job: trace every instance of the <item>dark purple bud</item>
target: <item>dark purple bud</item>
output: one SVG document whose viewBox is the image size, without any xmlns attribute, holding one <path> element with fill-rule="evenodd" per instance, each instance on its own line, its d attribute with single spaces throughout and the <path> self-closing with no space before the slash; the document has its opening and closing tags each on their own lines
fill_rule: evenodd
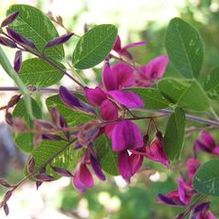
<svg viewBox="0 0 219 219">
<path fill-rule="evenodd" d="M 0 185 L 1 185 L 8 188 L 13 187 L 4 179 L 0 178 Z"/>
<path fill-rule="evenodd" d="M 19 14 L 18 10 L 17 12 L 14 12 L 8 16 L 2 21 L 1 26 L 2 27 L 4 27 L 10 24 L 16 19 Z"/>
<path fill-rule="evenodd" d="M 104 173 L 103 173 L 101 168 L 100 165 L 99 161 L 91 154 L 90 153 L 90 157 L 91 165 L 96 175 L 99 179 L 104 181 L 106 179 Z"/>
<path fill-rule="evenodd" d="M 36 48 L 33 42 L 29 39 L 28 39 L 20 34 L 16 32 L 10 28 L 7 27 L 7 31 L 9 35 L 19 43 L 23 44 L 32 48 L 36 49 Z"/>
<path fill-rule="evenodd" d="M 74 150 L 80 149 L 84 146 L 82 145 L 78 142 L 77 141 L 74 147 Z"/>
<path fill-rule="evenodd" d="M 80 100 L 71 92 L 65 87 L 63 86 L 62 85 L 59 89 L 59 94 L 61 99 L 64 103 L 70 107 L 76 108 L 74 107 L 81 108 L 82 106 Z"/>
<path fill-rule="evenodd" d="M 176 203 L 170 198 L 164 195 L 160 194 L 158 194 L 158 199 L 164 203 L 168 204 L 169 205 L 176 205 Z"/>
<path fill-rule="evenodd" d="M 41 186 L 43 182 L 41 181 L 36 181 L 36 189 L 38 190 L 40 186 Z"/>
<path fill-rule="evenodd" d="M 31 158 L 28 162 L 27 168 L 28 168 L 29 173 L 33 173 L 35 168 L 35 162 L 34 158 Z"/>
<path fill-rule="evenodd" d="M 55 180 L 55 178 L 51 176 L 46 174 L 47 173 L 42 173 L 36 176 L 36 177 L 39 182 L 39 180 L 45 182 L 49 182 Z"/>
<path fill-rule="evenodd" d="M 18 103 L 20 99 L 21 95 L 16 95 L 12 96 L 7 105 L 8 108 L 12 107 Z"/>
<path fill-rule="evenodd" d="M 210 207 L 210 202 L 204 202 L 199 204 L 194 208 L 193 213 L 195 215 L 200 212 L 204 210 L 207 211 Z"/>
<path fill-rule="evenodd" d="M 20 69 L 22 64 L 22 53 L 19 49 L 17 52 L 16 50 L 14 61 L 14 70 L 17 72 L 19 72 Z"/>
<path fill-rule="evenodd" d="M 61 36 L 55 38 L 51 40 L 46 44 L 45 48 L 48 48 L 53 47 L 58 45 L 63 44 L 69 40 L 74 34 L 72 33 L 69 33 L 65 34 Z"/>
<path fill-rule="evenodd" d="M 12 194 L 12 190 L 11 192 L 10 190 L 6 192 L 3 199 L 3 203 L 7 203 L 7 202 L 10 198 Z"/>
<path fill-rule="evenodd" d="M 4 37 L 0 36 L 0 44 L 5 45 L 3 46 L 7 46 L 12 48 L 16 48 L 17 47 L 16 43 L 9 39 Z"/>
<path fill-rule="evenodd" d="M 85 103 L 78 98 L 71 92 L 66 88 L 63 86 L 62 85 L 59 89 L 59 93 L 60 97 L 64 104 L 65 104 L 70 107 L 74 109 L 77 109 L 94 114 L 95 112 L 95 110 L 89 105 Z"/>
<path fill-rule="evenodd" d="M 6 216 L 8 216 L 9 212 L 9 208 L 7 204 L 6 203 L 3 207 L 4 211 Z"/>
<path fill-rule="evenodd" d="M 57 167 L 52 167 L 54 171 L 61 175 L 65 177 L 73 177 L 72 173 L 69 171 L 63 168 Z"/>
</svg>

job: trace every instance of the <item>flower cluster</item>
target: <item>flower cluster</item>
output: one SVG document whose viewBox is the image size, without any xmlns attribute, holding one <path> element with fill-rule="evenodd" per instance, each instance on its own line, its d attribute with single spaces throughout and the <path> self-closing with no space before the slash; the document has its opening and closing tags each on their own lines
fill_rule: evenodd
<svg viewBox="0 0 219 219">
<path fill-rule="evenodd" d="M 162 133 L 157 130 L 154 138 L 149 145 L 145 138 L 148 134 L 147 132 L 144 137 L 139 126 L 128 117 L 127 114 L 132 114 L 130 110 L 144 108 L 144 103 L 140 96 L 130 89 L 134 87 L 147 87 L 153 85 L 154 82 L 163 76 L 168 63 L 168 59 L 165 55 L 153 58 L 147 65 L 136 67 L 124 62 L 119 62 L 114 64 L 110 64 L 108 59 L 104 65 L 102 75 L 102 80 L 100 84 L 94 88 L 84 87 L 84 94 L 89 104 L 80 100 L 65 87 L 60 87 L 60 97 L 65 104 L 75 110 L 79 110 L 96 116 L 96 119 L 81 126 L 77 134 L 77 148 L 81 147 L 86 148 L 86 152 L 77 168 L 73 182 L 76 188 L 82 191 L 93 186 L 93 178 L 87 166 L 91 164 L 95 173 L 102 180 L 106 180 L 104 176 L 97 158 L 93 145 L 94 140 L 101 135 L 105 135 L 111 140 L 113 152 L 118 153 L 118 167 L 119 173 L 128 183 L 133 175 L 139 170 L 145 158 L 161 163 L 168 167 L 169 161 L 165 153 L 164 149 Z M 128 48 L 145 44 L 143 42 L 133 43 L 121 48 L 121 42 L 118 36 L 114 48 L 118 54 L 127 58 L 132 59 L 131 55 L 128 51 Z"/>
<path fill-rule="evenodd" d="M 214 215 L 210 210 L 210 201 L 201 201 L 195 204 L 192 203 L 193 198 L 198 195 L 193 186 L 193 179 L 197 170 L 201 163 L 196 157 L 198 151 L 202 151 L 211 154 L 218 155 L 218 147 L 212 135 L 208 132 L 204 130 L 200 134 L 199 138 L 194 142 L 194 147 L 195 156 L 188 159 L 186 163 L 187 169 L 187 176 L 182 176 L 178 178 L 177 183 L 178 181 L 178 186 L 177 190 L 172 191 L 165 195 L 161 194 L 158 195 L 158 202 L 168 205 L 175 206 L 181 206 L 185 208 L 185 211 L 180 214 L 177 218 L 180 219 L 186 218 L 187 214 L 192 214 L 191 218 L 198 219 L 217 219 Z"/>
</svg>

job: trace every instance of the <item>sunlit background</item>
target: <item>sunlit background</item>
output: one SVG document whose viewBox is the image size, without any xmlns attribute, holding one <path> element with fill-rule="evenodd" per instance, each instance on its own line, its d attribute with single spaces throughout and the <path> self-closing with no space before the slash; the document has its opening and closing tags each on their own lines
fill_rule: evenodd
<svg viewBox="0 0 219 219">
<path fill-rule="evenodd" d="M 0 20 L 4 19 L 7 8 L 13 4 L 29 4 L 37 7 L 46 13 L 51 12 L 55 16 L 60 15 L 63 19 L 65 26 L 69 29 L 79 34 L 83 34 L 85 24 L 92 25 L 92 24 L 111 23 L 117 26 L 123 43 L 144 40 L 148 43 L 144 48 L 136 48 L 131 51 L 135 54 L 136 60 L 140 63 L 145 63 L 151 58 L 161 54 L 165 53 L 163 42 L 164 43 L 165 29 L 170 19 L 178 15 L 191 23 L 200 31 L 205 43 L 205 66 L 203 71 L 207 74 L 210 70 L 219 64 L 219 0 L 130 0 L 111 0 L 107 1 L 99 0 L 17 0 L 0 0 Z M 46 219 L 50 218 L 57 219 L 66 219 L 71 218 L 80 219 L 84 218 L 95 219 L 166 219 L 173 218 L 180 209 L 173 209 L 156 204 L 156 195 L 160 192 L 166 193 L 176 187 L 175 178 L 177 171 L 164 170 L 163 166 L 152 164 L 149 161 L 138 175 L 133 179 L 131 184 L 127 185 L 120 177 L 109 177 L 105 183 L 96 182 L 96 186 L 92 189 L 83 194 L 77 193 L 66 178 L 61 179 L 56 182 L 42 185 L 37 192 L 34 185 L 30 182 L 23 185 L 14 195 L 9 202 L 10 212 L 8 219 Z M 22 177 L 22 169 L 25 159 L 24 155 L 15 150 L 8 131 L 4 126 L 4 113 L 0 110 L 0 172 L 1 176 L 15 182 Z M 0 86 L 14 86 L 13 81 L 0 68 Z M 5 105 L 13 93 L 7 92 L 0 92 L 0 107 Z M 13 61 L 14 50 L 6 49 L 8 55 Z M 88 71 L 87 74 L 91 77 L 94 85 L 96 79 L 93 73 Z M 72 47 L 70 44 L 66 49 L 67 54 L 71 55 Z M 63 79 L 62 83 L 68 86 L 73 86 L 68 80 Z M 187 147 L 185 154 L 190 154 L 191 147 Z M 1 210 L 0 212 L 0 219 L 6 218 Z M 168 75 L 174 70 L 169 65 Z M 59 33 L 64 33 L 64 30 L 58 27 Z M 213 211 L 219 213 L 219 209 L 213 207 Z M 188 146 L 193 142 L 188 139 L 187 142 Z M 1 196 L 4 190 L 0 190 Z M 155 171 L 147 169 L 157 169 Z"/>
</svg>

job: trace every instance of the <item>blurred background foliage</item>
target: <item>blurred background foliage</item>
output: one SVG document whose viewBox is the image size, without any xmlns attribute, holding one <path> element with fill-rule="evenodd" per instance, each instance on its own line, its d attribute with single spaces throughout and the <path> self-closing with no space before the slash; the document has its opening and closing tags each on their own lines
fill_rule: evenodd
<svg viewBox="0 0 219 219">
<path fill-rule="evenodd" d="M 158 0 L 154 1 L 146 0 L 140 0 L 136 1 L 128 0 L 112 0 L 108 1 L 94 0 L 25 0 L 16 1 L 14 0 L 0 0 L 1 5 L 0 10 L 0 18 L 3 19 L 8 6 L 17 3 L 24 3 L 34 5 L 46 13 L 50 11 L 56 16 L 62 16 L 64 23 L 68 29 L 80 34 L 82 34 L 85 23 L 89 25 L 104 23 L 112 23 L 118 26 L 123 45 L 129 42 L 142 40 L 146 40 L 147 44 L 145 47 L 131 49 L 131 51 L 137 62 L 143 64 L 155 56 L 165 53 L 164 44 L 163 44 L 167 25 L 170 19 L 176 16 L 179 16 L 195 26 L 199 31 L 204 41 L 205 47 L 205 62 L 203 70 L 203 83 L 210 71 L 219 65 L 219 0 Z M 42 218 L 75 218 L 106 219 L 166 219 L 173 218 L 180 210 L 180 209 L 163 206 L 156 203 L 156 197 L 158 193 L 166 193 L 176 188 L 176 179 L 180 171 L 184 172 L 184 166 L 183 162 L 191 155 L 193 141 L 198 135 L 198 131 L 188 133 L 186 140 L 181 162 L 173 165 L 170 169 L 166 169 L 161 165 L 150 162 L 146 162 L 141 172 L 135 176 L 129 186 L 119 177 L 108 177 L 107 181 L 103 183 L 97 182 L 94 188 L 82 194 L 77 193 L 66 178 L 56 182 L 43 185 L 38 192 L 34 192 L 34 186 L 31 182 L 23 186 L 16 196 L 10 202 L 11 208 L 11 212 L 8 218 Z M 5 135 L 0 134 L 0 163 L 7 161 L 7 165 L 1 165 L 1 177 L 6 177 L 10 181 L 15 182 L 23 176 L 22 167 L 24 157 L 12 147 L 8 147 L 9 144 L 4 142 Z M 86 69 L 84 80 L 89 80 L 94 84 L 98 81 L 100 73 L 100 67 L 94 72 Z M 0 73 L 0 86 L 8 86 L 13 84 L 5 74 Z M 215 215 L 219 215 L 219 211 L 218 207 L 219 202 L 219 198 L 214 198 L 213 207 L 213 211 Z M 74 38 L 66 47 L 66 52 L 70 58 L 74 45 Z M 8 99 L 6 93 L 0 93 L 0 104 L 4 105 L 3 101 Z M 166 75 L 177 74 L 170 64 Z M 202 160 L 205 161 L 209 159 L 209 155 L 201 155 Z M 62 83 L 72 86 L 68 80 L 63 80 Z M 14 51 L 8 50 L 8 53 L 12 58 Z M 0 114 L 0 122 L 3 122 L 3 115 Z M 64 29 L 57 27 L 62 34 Z M 189 123 L 187 127 L 192 127 L 193 123 Z M 1 211 L 0 218 L 5 218 Z"/>
</svg>

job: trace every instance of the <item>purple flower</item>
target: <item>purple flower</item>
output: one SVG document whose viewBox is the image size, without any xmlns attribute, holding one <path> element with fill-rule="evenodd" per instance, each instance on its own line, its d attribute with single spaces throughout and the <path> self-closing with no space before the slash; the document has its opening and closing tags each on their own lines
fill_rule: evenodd
<svg viewBox="0 0 219 219">
<path fill-rule="evenodd" d="M 179 178 L 178 181 L 178 189 L 168 193 L 168 194 L 165 195 L 161 194 L 158 195 L 158 202 L 161 203 L 169 205 L 183 206 L 187 206 L 190 202 L 194 193 L 193 189 L 183 178 Z"/>
<path fill-rule="evenodd" d="M 121 40 L 119 36 L 118 35 L 115 43 L 113 49 L 115 51 L 120 55 L 125 56 L 130 59 L 132 59 L 132 56 L 128 51 L 129 48 L 140 46 L 144 46 L 145 44 L 145 42 L 144 41 L 132 43 L 125 45 L 127 46 L 122 47 L 121 44 Z"/>
<path fill-rule="evenodd" d="M 141 134 L 141 132 L 139 128 L 136 124 L 132 122 L 127 120 L 123 120 L 123 121 L 118 122 L 113 129 L 112 134 L 112 147 L 114 151 L 123 151 L 129 149 L 135 149 L 143 147 L 143 138 Z"/>
<path fill-rule="evenodd" d="M 163 141 L 156 136 L 152 141 L 150 145 L 148 147 L 147 144 L 144 148 L 144 156 L 145 156 L 149 159 L 160 163 L 166 165 L 164 166 L 169 166 L 169 160 L 164 150 L 164 148 Z"/>
<path fill-rule="evenodd" d="M 167 56 L 163 55 L 156 57 L 153 59 L 146 65 L 141 66 L 136 74 L 136 86 L 147 87 L 151 86 L 155 83 L 153 82 L 162 78 L 166 70 L 169 60 Z"/>
<path fill-rule="evenodd" d="M 93 178 L 89 170 L 86 165 L 82 163 L 76 171 L 75 176 L 73 178 L 72 182 L 73 184 L 76 188 L 77 189 L 81 192 L 83 192 L 88 188 L 92 188 L 94 184 Z"/>
<path fill-rule="evenodd" d="M 85 88 L 85 94 L 88 100 L 92 105 L 100 107 L 100 114 L 104 120 L 113 120 L 118 118 L 118 114 L 119 106 L 120 105 L 130 108 L 140 108 L 144 106 L 144 103 L 138 95 L 133 92 L 126 91 L 120 90 L 127 86 L 133 78 L 133 71 L 130 66 L 121 63 L 116 65 L 111 69 L 111 68 L 107 62 L 104 67 L 103 74 L 103 88 L 99 87 L 102 85 L 93 89 L 91 88 Z"/>
<path fill-rule="evenodd" d="M 123 151 L 119 153 L 119 172 L 122 177 L 128 182 L 130 182 L 130 178 L 139 170 L 143 162 L 143 156 L 134 154 L 129 155 L 128 151 Z"/>
<path fill-rule="evenodd" d="M 201 203 L 194 207 L 196 208 L 193 209 L 192 218 L 197 219 L 216 219 L 215 215 L 209 210 L 210 208 L 210 202 L 203 202 L 205 203 Z"/>
<path fill-rule="evenodd" d="M 213 137 L 210 133 L 206 131 L 202 131 L 199 138 L 195 141 L 194 145 L 194 149 L 196 153 L 198 151 L 202 151 L 212 154 L 219 155 L 219 147 L 216 143 Z"/>
</svg>

